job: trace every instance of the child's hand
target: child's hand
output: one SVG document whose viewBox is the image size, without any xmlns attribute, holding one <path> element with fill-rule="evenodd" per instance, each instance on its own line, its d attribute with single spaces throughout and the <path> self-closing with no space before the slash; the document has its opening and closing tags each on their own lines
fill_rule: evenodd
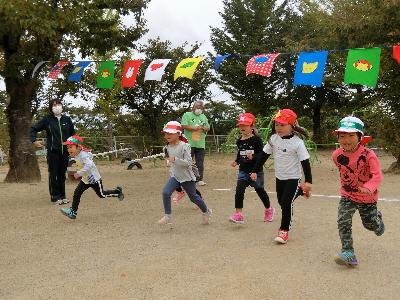
<svg viewBox="0 0 400 300">
<path fill-rule="evenodd" d="M 77 179 L 81 178 L 81 177 L 76 171 L 73 175 L 75 179 Z"/>
<path fill-rule="evenodd" d="M 358 191 L 361 193 L 371 195 L 373 194 L 370 190 L 364 187 L 358 187 Z"/>
<path fill-rule="evenodd" d="M 252 160 L 253 158 L 253 152 L 249 151 L 246 151 L 246 155 L 249 160 Z"/>
<path fill-rule="evenodd" d="M 170 156 L 169 158 L 169 162 L 172 163 L 174 163 L 176 159 L 175 156 Z"/>
<path fill-rule="evenodd" d="M 250 178 L 254 181 L 258 180 L 257 179 L 257 173 L 251 173 L 250 176 Z"/>
<path fill-rule="evenodd" d="M 312 188 L 312 184 L 307 182 L 306 182 L 301 186 L 303 190 L 303 191 L 307 193 L 310 192 L 311 192 Z"/>
<path fill-rule="evenodd" d="M 237 166 L 237 162 L 235 161 L 234 160 L 231 164 L 232 167 L 236 167 Z"/>
</svg>

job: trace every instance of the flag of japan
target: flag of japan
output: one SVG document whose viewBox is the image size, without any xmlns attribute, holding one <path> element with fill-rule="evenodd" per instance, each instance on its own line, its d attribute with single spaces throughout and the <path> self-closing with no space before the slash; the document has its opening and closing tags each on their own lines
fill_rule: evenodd
<svg viewBox="0 0 400 300">
<path fill-rule="evenodd" d="M 69 61 L 60 61 L 54 66 L 53 66 L 48 75 L 48 79 L 49 78 L 56 80 L 58 79 L 58 76 L 61 71 L 65 66 L 69 64 Z"/>
<path fill-rule="evenodd" d="M 170 59 L 156 59 L 151 62 L 146 70 L 144 80 L 152 80 L 161 81 L 163 74 L 164 76 L 166 66 L 167 66 L 170 61 Z"/>
<path fill-rule="evenodd" d="M 274 64 L 274 62 L 279 53 L 275 53 L 277 54 L 262 54 L 252 57 L 248 62 L 246 68 L 246 76 L 253 73 L 256 74 L 269 77 Z"/>
<path fill-rule="evenodd" d="M 138 72 L 143 61 L 141 60 L 127 60 L 125 64 L 122 76 L 122 87 L 125 88 L 131 88 L 135 85 Z"/>
</svg>

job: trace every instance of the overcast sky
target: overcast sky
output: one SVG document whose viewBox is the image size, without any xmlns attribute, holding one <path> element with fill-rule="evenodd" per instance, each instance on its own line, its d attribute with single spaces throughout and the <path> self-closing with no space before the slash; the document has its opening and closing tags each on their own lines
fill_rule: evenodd
<svg viewBox="0 0 400 300">
<path fill-rule="evenodd" d="M 189 45 L 197 41 L 203 44 L 196 54 L 201 55 L 206 55 L 208 51 L 213 52 L 210 40 L 210 26 L 217 27 L 221 25 L 222 19 L 219 13 L 223 9 L 222 0 L 152 0 L 145 12 L 145 18 L 147 22 L 148 33 L 140 41 L 144 41 L 150 38 L 155 38 L 159 36 L 162 40 L 170 40 L 174 46 L 179 46 L 188 41 Z M 224 94 L 214 85 L 211 90 L 216 100 L 229 100 L 229 95 Z M 5 89 L 4 82 L 0 81 L 0 89 Z"/>
</svg>

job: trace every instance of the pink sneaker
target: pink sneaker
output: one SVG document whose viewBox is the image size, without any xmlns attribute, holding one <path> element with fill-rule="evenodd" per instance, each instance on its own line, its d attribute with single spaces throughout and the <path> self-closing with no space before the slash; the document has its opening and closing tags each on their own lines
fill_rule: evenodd
<svg viewBox="0 0 400 300">
<path fill-rule="evenodd" d="M 264 222 L 272 222 L 274 218 L 275 210 L 276 209 L 271 206 L 270 207 L 270 208 L 264 210 Z"/>
<path fill-rule="evenodd" d="M 278 235 L 274 240 L 279 243 L 284 244 L 286 244 L 288 240 L 288 231 L 283 230 L 279 230 Z"/>
<path fill-rule="evenodd" d="M 185 191 L 182 190 L 181 192 L 177 192 L 173 198 L 173 200 L 172 198 L 173 203 L 178 204 L 180 201 L 185 195 L 186 194 Z"/>
<path fill-rule="evenodd" d="M 236 213 L 234 213 L 231 217 L 230 215 L 229 221 L 235 223 L 244 224 L 244 218 L 242 213 L 238 212 Z"/>
</svg>

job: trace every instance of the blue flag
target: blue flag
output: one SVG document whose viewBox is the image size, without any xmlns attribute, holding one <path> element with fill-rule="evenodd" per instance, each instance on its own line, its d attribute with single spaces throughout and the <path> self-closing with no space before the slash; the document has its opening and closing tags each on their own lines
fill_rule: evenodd
<svg viewBox="0 0 400 300">
<path fill-rule="evenodd" d="M 85 68 L 92 62 L 90 61 L 82 61 L 75 65 L 69 77 L 68 76 L 68 81 L 78 82 L 80 81 Z"/>
<path fill-rule="evenodd" d="M 322 83 L 325 67 L 327 59 L 328 51 L 321 51 L 317 52 L 304 52 L 300 53 L 298 61 L 296 67 L 294 79 L 294 85 L 308 85 L 313 86 L 320 87 Z"/>
<path fill-rule="evenodd" d="M 215 71 L 217 71 L 218 72 L 223 61 L 226 59 L 232 58 L 235 55 L 231 54 L 227 54 L 223 55 L 218 55 L 215 59 L 214 67 Z"/>
</svg>

